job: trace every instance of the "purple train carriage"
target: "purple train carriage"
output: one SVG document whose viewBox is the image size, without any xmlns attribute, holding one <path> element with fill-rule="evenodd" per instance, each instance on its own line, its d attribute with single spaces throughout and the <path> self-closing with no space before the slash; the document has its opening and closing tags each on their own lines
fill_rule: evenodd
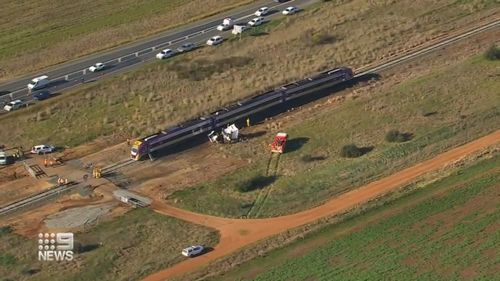
<svg viewBox="0 0 500 281">
<path fill-rule="evenodd" d="M 203 117 L 188 121 L 167 130 L 134 141 L 131 150 L 131 157 L 137 161 L 153 152 L 199 135 L 224 126 L 246 117 L 290 100 L 295 99 L 314 92 L 319 86 L 331 86 L 353 78 L 353 71 L 349 68 L 345 67 L 341 67 L 326 71 L 299 81 L 282 86 L 278 88 L 241 101 Z"/>
</svg>

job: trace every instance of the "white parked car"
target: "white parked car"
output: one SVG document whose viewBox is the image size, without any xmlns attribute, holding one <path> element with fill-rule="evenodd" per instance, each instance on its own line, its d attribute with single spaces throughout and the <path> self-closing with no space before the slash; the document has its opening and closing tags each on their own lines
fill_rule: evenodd
<svg viewBox="0 0 500 281">
<path fill-rule="evenodd" d="M 179 48 L 178 46 L 177 50 L 179 53 L 186 52 L 193 50 L 195 48 L 195 44 L 193 43 L 186 43 L 182 44 Z"/>
<path fill-rule="evenodd" d="M 284 10 L 282 12 L 283 15 L 291 15 L 296 13 L 300 10 L 297 7 L 291 6 L 289 7 L 288 7 Z"/>
<path fill-rule="evenodd" d="M 204 252 L 204 247 L 200 245 L 195 245 L 197 246 L 191 246 L 187 248 L 183 249 L 182 254 L 184 256 L 189 257 L 193 257 L 198 255 Z"/>
<path fill-rule="evenodd" d="M 105 68 L 105 64 L 101 63 L 96 63 L 96 64 L 89 67 L 89 71 L 94 72 L 102 70 Z"/>
<path fill-rule="evenodd" d="M 163 50 L 159 53 L 156 55 L 157 60 L 158 59 L 162 59 L 170 57 L 174 55 L 174 51 L 170 49 L 165 49 Z"/>
<path fill-rule="evenodd" d="M 262 24 L 264 19 L 263 17 L 257 17 L 255 18 L 254 18 L 248 22 L 248 25 L 251 26 L 258 26 Z"/>
<path fill-rule="evenodd" d="M 20 100 L 15 100 L 6 104 L 3 109 L 6 111 L 12 111 L 20 108 L 25 104 Z"/>
<path fill-rule="evenodd" d="M 261 17 L 259 16 L 263 16 L 269 13 L 269 8 L 267 7 L 262 7 L 260 8 L 254 13 L 255 15 Z"/>
<path fill-rule="evenodd" d="M 222 36 L 216 35 L 218 36 L 214 36 L 207 40 L 206 44 L 210 46 L 218 45 L 219 44 L 223 42 L 223 40 Z"/>
<path fill-rule="evenodd" d="M 30 83 L 27 86 L 29 90 L 35 90 L 40 89 L 48 85 L 49 83 L 48 76 L 44 75 L 43 76 L 37 77 L 32 79 Z"/>
<path fill-rule="evenodd" d="M 32 146 L 31 153 L 34 154 L 43 154 L 50 153 L 55 151 L 55 147 L 51 145 L 37 145 L 33 147 Z"/>
</svg>

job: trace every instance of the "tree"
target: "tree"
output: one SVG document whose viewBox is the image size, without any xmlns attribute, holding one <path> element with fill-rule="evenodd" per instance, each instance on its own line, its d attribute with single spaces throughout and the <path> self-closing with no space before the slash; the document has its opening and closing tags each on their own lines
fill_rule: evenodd
<svg viewBox="0 0 500 281">
<path fill-rule="evenodd" d="M 363 153 L 362 149 L 353 144 L 349 144 L 342 147 L 340 154 L 343 157 L 350 158 L 354 158 L 359 157 L 363 155 Z"/>
<path fill-rule="evenodd" d="M 486 59 L 491 60 L 500 60 L 500 47 L 498 47 L 494 45 L 493 45 L 485 52 L 484 56 L 485 54 Z"/>
</svg>

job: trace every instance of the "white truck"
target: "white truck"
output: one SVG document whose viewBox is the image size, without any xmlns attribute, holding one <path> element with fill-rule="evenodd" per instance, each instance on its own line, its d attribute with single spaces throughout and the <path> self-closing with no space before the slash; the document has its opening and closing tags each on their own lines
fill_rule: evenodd
<svg viewBox="0 0 500 281">
<path fill-rule="evenodd" d="M 29 90 L 35 90 L 40 89 L 45 87 L 49 84 L 49 80 L 47 75 L 43 75 L 32 79 L 31 81 L 27 86 Z"/>
</svg>

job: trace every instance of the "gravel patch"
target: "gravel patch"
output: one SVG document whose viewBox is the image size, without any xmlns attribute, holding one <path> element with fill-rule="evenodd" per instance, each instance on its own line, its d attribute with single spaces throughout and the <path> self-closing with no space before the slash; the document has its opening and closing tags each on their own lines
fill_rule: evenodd
<svg viewBox="0 0 500 281">
<path fill-rule="evenodd" d="M 105 203 L 107 204 L 93 205 L 87 206 L 68 209 L 57 213 L 50 216 L 45 220 L 45 223 L 48 228 L 72 228 L 83 227 L 96 224 L 99 218 L 107 214 L 117 203 Z"/>
</svg>

